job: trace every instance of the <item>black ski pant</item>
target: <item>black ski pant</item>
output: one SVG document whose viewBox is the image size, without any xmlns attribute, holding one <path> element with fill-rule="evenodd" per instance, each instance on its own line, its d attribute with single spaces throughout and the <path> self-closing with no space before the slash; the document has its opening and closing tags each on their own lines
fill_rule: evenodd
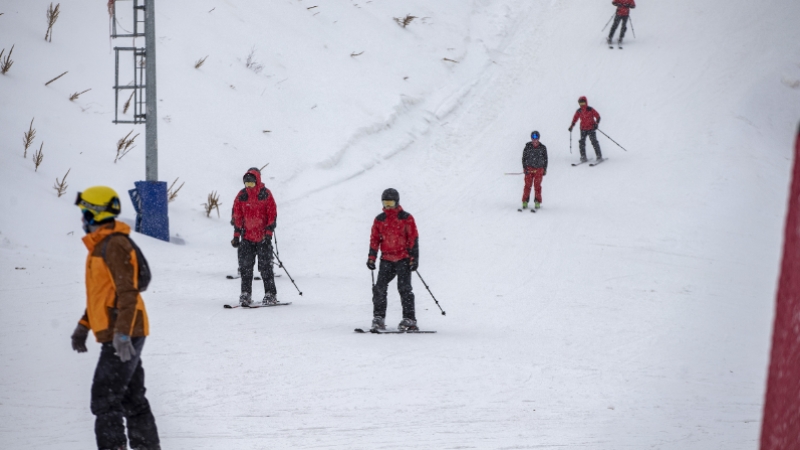
<svg viewBox="0 0 800 450">
<path fill-rule="evenodd" d="M 602 158 L 601 150 L 594 130 L 581 130 L 581 134 L 579 142 L 579 147 L 581 159 L 584 160 L 586 159 L 586 137 L 588 136 L 591 142 L 596 154 L 597 160 Z"/>
<path fill-rule="evenodd" d="M 613 22 L 609 36 L 609 39 L 613 39 L 614 34 L 621 21 L 622 24 L 619 38 L 621 41 L 624 37 L 627 29 L 627 23 L 629 16 L 616 15 Z"/>
<path fill-rule="evenodd" d="M 252 284 L 254 273 L 254 265 L 257 257 L 258 261 L 258 269 L 264 284 L 265 293 L 277 294 L 274 278 L 273 266 L 272 262 L 273 254 L 270 235 L 264 241 L 258 242 L 254 242 L 243 239 L 238 248 L 238 257 L 239 269 L 241 277 L 241 293 L 252 293 Z"/>
<path fill-rule="evenodd" d="M 387 306 L 387 292 L 389 283 L 397 276 L 398 280 L 397 285 L 401 300 L 403 312 L 403 318 L 416 320 L 415 313 L 415 298 L 412 290 L 411 279 L 411 272 L 409 264 L 410 259 L 405 259 L 394 262 L 383 260 L 380 261 L 378 278 L 373 290 L 373 316 L 378 317 L 385 318 Z"/>
<path fill-rule="evenodd" d="M 95 427 L 96 441 L 99 449 L 116 449 L 127 445 L 123 417 L 127 425 L 127 433 L 131 448 L 159 449 L 160 442 L 155 421 L 148 401 L 145 396 L 145 379 L 141 359 L 141 354 L 145 341 L 145 337 L 135 337 L 130 339 L 137 354 L 124 363 L 119 359 L 111 342 L 103 343 L 99 360 L 95 371 L 91 393 L 91 411 L 96 417 Z"/>
</svg>

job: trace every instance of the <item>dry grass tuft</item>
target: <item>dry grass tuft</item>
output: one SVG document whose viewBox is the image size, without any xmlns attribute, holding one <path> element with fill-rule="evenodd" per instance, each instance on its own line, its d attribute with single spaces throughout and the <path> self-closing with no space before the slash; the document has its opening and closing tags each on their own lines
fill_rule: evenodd
<svg viewBox="0 0 800 450">
<path fill-rule="evenodd" d="M 52 42 L 52 28 L 56 22 L 58 18 L 60 11 L 60 3 L 55 6 L 54 9 L 52 2 L 51 2 L 47 12 L 47 16 L 48 26 L 45 38 L 45 41 Z"/>
<path fill-rule="evenodd" d="M 260 73 L 263 69 L 263 65 L 257 62 L 254 57 L 255 53 L 255 47 L 252 47 L 250 52 L 247 57 L 245 65 L 248 69 L 253 70 L 256 74 Z"/>
<path fill-rule="evenodd" d="M 206 216 L 209 217 L 212 210 L 216 209 L 218 215 L 218 219 L 220 216 L 219 207 L 222 203 L 219 202 L 219 196 L 216 191 L 212 191 L 208 196 L 207 203 L 202 204 L 205 208 Z"/>
<path fill-rule="evenodd" d="M 196 68 L 194 69 L 199 69 L 204 63 L 208 57 L 208 55 L 196 61 L 194 67 Z"/>
<path fill-rule="evenodd" d="M 65 72 L 45 83 L 45 86 L 47 86 L 65 75 L 69 72 L 67 71 L 65 71 Z"/>
<path fill-rule="evenodd" d="M 126 114 L 135 93 L 135 90 L 134 93 L 133 91 L 124 105 L 123 112 L 123 114 Z"/>
<path fill-rule="evenodd" d="M 53 187 L 57 192 L 59 198 L 66 193 L 67 188 L 68 186 L 66 182 L 67 177 L 71 170 L 71 167 L 60 182 L 58 178 L 57 177 L 55 183 Z"/>
<path fill-rule="evenodd" d="M 138 134 L 130 138 L 130 135 L 134 132 L 131 130 L 127 135 L 118 141 L 116 155 L 114 164 L 132 150 L 136 146 L 132 146 L 134 140 L 140 135 Z"/>
<path fill-rule="evenodd" d="M 393 18 L 396 23 L 402 27 L 405 28 L 415 19 L 418 17 L 414 16 L 413 16 L 409 14 L 403 18 L 401 18 L 397 17 Z"/>
<path fill-rule="evenodd" d="M 10 69 L 14 62 L 11 58 L 11 54 L 13 53 L 14 45 L 12 47 L 8 54 L 4 59 L 3 54 L 5 50 L 0 51 L 0 73 L 5 75 Z"/>
<path fill-rule="evenodd" d="M 28 131 L 24 133 L 23 139 L 24 149 L 24 158 L 28 157 L 27 156 L 27 151 L 30 146 L 35 138 L 36 134 L 36 130 L 31 127 L 35 118 L 32 118 Z"/>
<path fill-rule="evenodd" d="M 173 190 L 175 185 L 179 179 L 179 176 L 171 185 L 168 189 L 168 202 L 172 202 L 177 197 L 178 193 L 183 186 L 184 186 L 185 182 L 184 182 L 175 190 Z"/>
<path fill-rule="evenodd" d="M 78 92 L 72 94 L 69 98 L 70 101 L 74 101 L 74 100 L 78 99 L 79 96 L 91 90 L 91 88 L 78 93 Z"/>
<path fill-rule="evenodd" d="M 37 172 L 39 167 L 43 160 L 43 141 L 40 146 L 40 149 L 34 152 L 32 159 L 35 165 L 35 172 Z"/>
</svg>

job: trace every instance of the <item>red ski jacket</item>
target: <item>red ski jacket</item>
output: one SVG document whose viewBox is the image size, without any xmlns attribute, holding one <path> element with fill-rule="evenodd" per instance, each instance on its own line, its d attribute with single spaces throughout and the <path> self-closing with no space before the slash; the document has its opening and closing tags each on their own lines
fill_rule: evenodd
<svg viewBox="0 0 800 450">
<path fill-rule="evenodd" d="M 571 128 L 580 118 L 580 129 L 583 131 L 588 131 L 596 129 L 596 125 L 599 125 L 601 119 L 598 112 L 587 104 L 587 106 L 579 108 L 576 112 L 571 123 Z M 580 97 L 585 101 L 586 97 Z"/>
<path fill-rule="evenodd" d="M 271 193 L 261 181 L 260 172 L 252 169 L 247 172 L 255 176 L 257 185 L 252 188 L 243 188 L 237 196 L 234 202 L 231 222 L 234 227 L 234 237 L 241 236 L 245 239 L 252 242 L 259 242 L 272 235 L 276 226 L 277 210 L 276 204 Z"/>
<path fill-rule="evenodd" d="M 373 261 L 377 259 L 378 251 L 381 250 L 381 259 L 394 262 L 409 258 L 419 262 L 418 231 L 413 216 L 405 211 L 399 205 L 393 209 L 383 209 L 383 213 L 379 214 L 375 219 L 371 230 L 369 259 Z"/>
<path fill-rule="evenodd" d="M 631 9 L 636 7 L 635 0 L 615 0 L 611 3 L 615 6 L 617 6 L 617 10 L 616 15 L 621 16 L 628 16 Z"/>
</svg>

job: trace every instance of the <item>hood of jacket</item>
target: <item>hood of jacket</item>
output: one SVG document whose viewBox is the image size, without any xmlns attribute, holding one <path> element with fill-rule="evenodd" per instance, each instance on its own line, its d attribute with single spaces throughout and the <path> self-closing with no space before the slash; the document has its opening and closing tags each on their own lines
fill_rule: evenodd
<svg viewBox="0 0 800 450">
<path fill-rule="evenodd" d="M 109 225 L 102 226 L 82 238 L 85 245 L 91 254 L 97 244 L 98 244 L 111 234 L 118 233 L 129 235 L 131 231 L 130 226 L 120 221 L 115 221 L 113 227 Z"/>
<path fill-rule="evenodd" d="M 256 185 L 252 188 L 245 187 L 246 191 L 250 194 L 257 195 L 261 188 L 265 187 L 261 179 L 261 172 L 256 169 L 249 169 L 244 175 L 250 174 L 254 176 L 256 180 Z"/>
</svg>

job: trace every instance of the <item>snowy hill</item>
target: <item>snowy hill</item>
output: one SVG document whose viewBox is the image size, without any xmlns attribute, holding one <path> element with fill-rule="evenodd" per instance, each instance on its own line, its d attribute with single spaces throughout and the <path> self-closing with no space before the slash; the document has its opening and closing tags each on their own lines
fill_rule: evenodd
<svg viewBox="0 0 800 450">
<path fill-rule="evenodd" d="M 628 35 L 624 50 L 606 48 L 601 27 L 615 9 L 606 2 L 503 0 L 276 2 L 200 0 L 157 4 L 160 178 L 187 182 L 170 209 L 172 244 L 136 235 L 156 275 L 145 297 L 152 327 L 143 356 L 150 399 L 165 448 L 198 449 L 327 448 L 430 448 L 747 449 L 757 445 L 792 143 L 800 112 L 800 2 L 780 0 L 757 6 L 740 1 L 642 3 L 632 14 L 637 36 Z M 144 177 L 144 126 L 112 125 L 114 59 L 109 40 L 106 4 L 64 4 L 50 43 L 44 41 L 46 1 L 5 0 L 0 7 L 0 49 L 14 47 L 12 69 L 0 78 L 0 369 L 0 448 L 85 449 L 94 443 L 89 391 L 99 346 L 92 344 L 87 356 L 71 352 L 68 340 L 85 304 L 80 217 L 72 202 L 76 192 L 93 185 L 108 184 L 123 196 L 123 221 L 135 218 L 126 191 Z M 414 280 L 419 323 L 437 335 L 365 337 L 351 332 L 371 320 L 370 276 L 365 266 L 369 229 L 385 187 L 395 187 L 420 228 L 421 272 L 447 314 L 443 317 L 418 279 Z M 279 205 L 278 241 L 282 259 L 304 293 L 300 298 L 285 275 L 277 280 L 279 297 L 291 307 L 249 311 L 221 309 L 238 296 L 238 282 L 223 277 L 237 270 L 228 213 L 246 168 L 268 164 L 264 176 Z M 521 151 L 532 129 L 539 129 L 551 155 L 540 214 L 516 213 L 523 185 L 519 176 Z M 603 115 L 602 129 L 628 150 L 599 137 L 608 162 L 599 167 L 569 167 L 577 158 L 577 136 L 566 131 L 581 94 Z M 116 141 L 132 130 L 141 134 L 132 152 L 114 164 Z M 201 205 L 210 191 L 220 192 L 222 216 L 206 218 Z M 37 136 L 25 159 L 21 139 L 33 117 Z M 58 199 L 51 185 L 70 168 L 68 194 Z M 390 286 L 388 323 L 400 320 L 399 298 Z M 43 142 L 44 161 L 35 172 L 30 154 Z M 392 20 L 408 13 L 418 17 L 405 29 Z M 46 87 L 44 83 L 66 70 L 70 73 Z M 251 51 L 260 70 L 245 65 Z M 68 96 L 92 88 L 72 102 Z"/>
</svg>

